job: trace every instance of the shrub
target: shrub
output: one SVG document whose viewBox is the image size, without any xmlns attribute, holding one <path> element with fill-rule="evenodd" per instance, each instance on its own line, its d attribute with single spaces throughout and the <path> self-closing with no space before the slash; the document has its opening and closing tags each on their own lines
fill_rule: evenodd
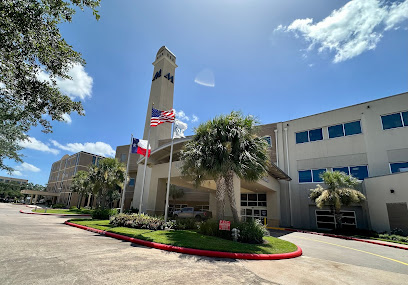
<svg viewBox="0 0 408 285">
<path fill-rule="evenodd" d="M 110 224 L 111 224 L 117 227 L 127 227 L 140 229 L 144 229 L 155 230 L 164 229 L 168 224 L 165 223 L 163 217 L 153 217 L 143 213 L 141 214 L 121 214 L 114 216 L 110 218 Z"/>
<path fill-rule="evenodd" d="M 116 209 L 106 209 L 96 208 L 92 213 L 92 219 L 99 219 L 104 220 L 108 219 L 112 216 L 117 215 L 117 213 L 118 213 Z"/>
<path fill-rule="evenodd" d="M 198 229 L 198 225 L 197 221 L 193 218 L 188 218 L 190 219 L 177 219 L 174 225 L 173 226 L 174 229 L 179 230 L 196 230 Z"/>
<path fill-rule="evenodd" d="M 408 237 L 406 237 L 398 235 L 381 234 L 380 233 L 379 238 L 389 240 L 401 242 L 408 243 Z"/>
<path fill-rule="evenodd" d="M 52 205 L 52 208 L 56 209 L 56 208 L 60 209 L 61 208 L 65 208 L 65 205 L 60 203 L 55 203 L 57 204 Z"/>
<path fill-rule="evenodd" d="M 263 243 L 263 237 L 269 234 L 266 229 L 259 220 L 254 220 L 252 221 L 248 221 L 235 223 L 231 223 L 231 229 L 236 228 L 240 231 L 238 241 L 246 243 Z M 219 231 L 219 224 L 218 220 L 210 219 L 199 224 L 199 232 L 205 235 L 214 236 L 226 239 L 232 240 L 232 231 Z"/>
<path fill-rule="evenodd" d="M 398 228 L 393 228 L 390 233 L 392 234 L 390 235 L 396 235 L 403 236 L 404 232 L 402 229 Z"/>
</svg>

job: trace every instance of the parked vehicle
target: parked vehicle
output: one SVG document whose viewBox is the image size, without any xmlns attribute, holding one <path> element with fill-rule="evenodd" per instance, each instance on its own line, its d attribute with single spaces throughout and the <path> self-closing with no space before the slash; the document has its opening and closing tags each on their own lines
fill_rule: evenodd
<svg viewBox="0 0 408 285">
<path fill-rule="evenodd" d="M 178 211 L 174 211 L 173 213 L 173 217 L 174 219 L 181 218 L 194 218 L 198 221 L 204 220 L 212 217 L 212 213 L 211 212 L 206 210 L 202 211 L 194 211 L 194 208 L 192 207 L 185 207 Z"/>
</svg>

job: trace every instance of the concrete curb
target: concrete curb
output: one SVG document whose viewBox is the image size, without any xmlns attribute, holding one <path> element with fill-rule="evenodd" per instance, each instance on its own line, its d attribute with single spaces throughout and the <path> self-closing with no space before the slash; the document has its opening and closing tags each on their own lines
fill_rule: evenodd
<svg viewBox="0 0 408 285">
<path fill-rule="evenodd" d="M 400 246 L 396 244 L 390 244 L 384 243 L 380 241 L 368 240 L 350 237 L 346 236 L 331 234 L 325 233 L 321 233 L 303 230 L 293 229 L 289 228 L 269 227 L 266 228 L 268 229 L 272 229 L 285 231 L 298 232 L 323 236 L 327 236 L 330 237 L 356 241 L 374 244 L 384 246 L 400 249 L 404 250 L 408 250 L 408 248 L 406 247 Z"/>
<path fill-rule="evenodd" d="M 72 217 L 85 216 L 89 216 L 89 217 L 92 215 L 88 214 L 63 214 L 47 213 L 43 213 L 29 212 L 25 212 L 22 210 L 21 210 L 18 212 L 25 214 L 43 215 L 59 216 L 66 217 Z"/>
<path fill-rule="evenodd" d="M 262 260 L 273 260 L 286 259 L 298 257 L 302 255 L 302 250 L 299 246 L 295 252 L 276 254 L 258 254 L 238 253 L 224 252 L 204 250 L 187 248 L 163 244 L 148 241 L 137 239 L 122 235 L 100 230 L 66 221 L 65 224 L 82 229 L 118 239 L 145 246 L 163 250 L 187 254 L 203 256 L 212 257 L 224 258 L 239 259 Z"/>
</svg>

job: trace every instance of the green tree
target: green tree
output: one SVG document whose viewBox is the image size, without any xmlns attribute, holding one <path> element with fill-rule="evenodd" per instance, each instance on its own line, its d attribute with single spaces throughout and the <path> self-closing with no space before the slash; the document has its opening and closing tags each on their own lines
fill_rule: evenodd
<svg viewBox="0 0 408 285">
<path fill-rule="evenodd" d="M 182 198 L 184 195 L 184 190 L 182 188 L 178 188 L 174 185 L 170 185 L 169 194 L 173 201 L 174 202 L 178 199 Z"/>
<path fill-rule="evenodd" d="M 78 193 L 78 194 L 80 198 L 78 201 L 77 208 L 79 209 L 82 203 L 82 200 L 84 196 L 92 192 L 93 187 L 89 177 L 89 173 L 86 171 L 78 171 L 73 178 L 72 182 L 70 187 L 72 191 Z"/>
<path fill-rule="evenodd" d="M 85 61 L 81 58 L 81 54 L 77 52 L 64 40 L 59 30 L 59 24 L 66 22 L 71 22 L 77 7 L 83 9 L 87 7 L 92 9 L 96 19 L 100 19 L 97 9 L 101 0 L 1 0 L 0 5 L 0 169 L 12 171 L 11 167 L 7 166 L 3 160 L 7 158 L 21 163 L 21 156 L 18 152 L 21 148 L 18 143 L 27 138 L 26 134 L 32 126 L 41 125 L 45 133 L 53 131 L 50 122 L 42 115 L 48 115 L 51 120 L 62 121 L 65 113 L 76 112 L 83 116 L 83 108 L 81 102 L 75 102 L 68 96 L 61 93 L 56 84 L 55 78 L 59 77 L 69 79 L 68 71 L 73 65 L 78 64 L 84 65 Z M 41 71 L 48 73 L 50 77 L 50 81 L 38 78 Z"/>
<path fill-rule="evenodd" d="M 106 202 L 108 202 L 109 197 L 118 197 L 114 192 L 118 192 L 118 188 L 122 188 L 125 177 L 126 170 L 125 165 L 113 158 L 105 158 L 100 161 L 98 166 L 91 166 L 89 170 L 89 174 L 90 180 L 93 185 L 93 192 L 97 195 L 98 199 L 98 207 L 104 209 L 106 206 Z"/>
<path fill-rule="evenodd" d="M 195 130 L 195 135 L 184 147 L 181 153 L 182 166 L 181 170 L 183 175 L 189 177 L 194 181 L 196 186 L 200 185 L 205 179 L 213 179 L 216 183 L 217 218 L 224 219 L 225 197 L 225 192 L 227 192 L 230 203 L 234 221 L 239 221 L 238 213 L 235 201 L 235 196 L 233 186 L 233 178 L 235 173 L 239 178 L 249 181 L 257 181 L 266 174 L 269 163 L 267 148 L 267 143 L 261 138 L 256 135 L 256 124 L 258 123 L 253 116 L 244 116 L 239 112 L 234 111 L 227 115 L 219 116 L 210 121 L 202 124 Z"/>
<path fill-rule="evenodd" d="M 317 208 L 329 207 L 332 213 L 334 214 L 336 222 L 336 228 L 342 228 L 342 215 L 340 212 L 342 206 L 348 206 L 357 203 L 362 203 L 366 198 L 361 192 L 355 189 L 359 185 L 359 181 L 357 179 L 342 172 L 336 171 L 332 172 L 328 171 L 322 174 L 321 177 L 327 188 L 323 188 L 319 183 L 315 189 L 310 189 L 310 193 L 309 198 L 316 203 Z"/>
</svg>

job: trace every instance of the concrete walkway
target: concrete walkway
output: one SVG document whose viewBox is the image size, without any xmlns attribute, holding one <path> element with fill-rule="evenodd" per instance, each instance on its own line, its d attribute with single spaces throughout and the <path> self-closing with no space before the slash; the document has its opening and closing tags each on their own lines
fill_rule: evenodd
<svg viewBox="0 0 408 285">
<path fill-rule="evenodd" d="M 62 224 L 66 219 L 52 216 L 25 215 L 17 212 L 24 207 L 0 203 L 0 284 L 7 284 L 156 284 L 312 284 L 408 284 L 408 251 L 362 243 L 297 233 L 279 234 L 280 238 L 291 241 L 302 247 L 304 255 L 296 259 L 272 261 L 243 261 L 206 258 L 167 252 L 155 249 L 142 247 L 67 226 Z"/>
</svg>

